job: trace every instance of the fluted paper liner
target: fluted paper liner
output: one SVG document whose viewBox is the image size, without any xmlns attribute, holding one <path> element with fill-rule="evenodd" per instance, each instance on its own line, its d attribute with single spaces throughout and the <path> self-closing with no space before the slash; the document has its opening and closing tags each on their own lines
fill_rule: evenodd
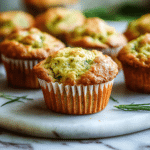
<svg viewBox="0 0 150 150">
<path fill-rule="evenodd" d="M 56 112 L 68 114 L 78 114 L 76 115 L 90 114 L 98 112 L 102 110 L 107 106 L 111 92 L 113 84 L 113 80 L 106 83 L 91 85 L 86 86 L 82 85 L 76 86 L 77 85 L 73 86 L 68 85 L 64 86 L 63 84 L 59 84 L 58 82 L 53 83 L 51 82 L 49 83 L 44 80 L 40 79 L 38 79 L 43 92 L 44 97 L 47 107 L 52 110 Z"/>
<path fill-rule="evenodd" d="M 26 60 L 12 59 L 7 57 L 3 55 L 2 56 L 2 60 L 4 64 L 7 75 L 8 84 L 9 84 L 15 87 L 30 88 L 40 88 L 40 86 L 38 82 L 38 80 L 36 76 L 33 71 L 33 67 L 41 61 L 39 60 Z"/>
</svg>

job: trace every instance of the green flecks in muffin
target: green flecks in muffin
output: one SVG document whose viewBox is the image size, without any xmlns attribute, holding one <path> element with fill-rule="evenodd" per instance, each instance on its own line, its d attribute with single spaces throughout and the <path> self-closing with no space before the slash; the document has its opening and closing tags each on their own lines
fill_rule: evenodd
<svg viewBox="0 0 150 150">
<path fill-rule="evenodd" d="M 63 77 L 59 75 L 54 78 L 57 80 L 59 80 Z"/>
<path fill-rule="evenodd" d="M 84 64 L 87 70 L 88 70 L 93 62 L 93 60 L 89 59 L 87 60 L 85 60 Z"/>
<path fill-rule="evenodd" d="M 18 13 L 14 16 L 13 21 L 16 25 L 21 27 L 24 28 L 28 28 L 30 24 L 29 23 L 29 22 L 26 17 L 26 16 L 21 13 Z"/>
<path fill-rule="evenodd" d="M 42 42 L 37 41 L 36 40 L 32 46 L 34 48 L 42 48 L 43 44 Z"/>
<path fill-rule="evenodd" d="M 10 36 L 9 35 L 9 40 L 11 40 L 16 41 L 23 44 L 23 45 L 27 45 L 27 46 L 31 47 L 30 50 L 44 47 L 44 42 L 46 39 L 45 35 L 43 33 L 36 29 L 32 29 L 28 31 L 22 31 L 15 33 Z"/>
<path fill-rule="evenodd" d="M 142 59 L 150 57 L 150 44 L 149 42 L 145 42 L 147 41 L 149 37 L 146 36 L 148 35 L 144 35 L 142 36 L 141 36 L 138 38 L 128 43 L 130 47 L 130 52 L 136 56 L 137 58 Z"/>
<path fill-rule="evenodd" d="M 41 36 L 40 35 L 39 40 L 35 41 L 32 46 L 34 48 L 42 48 L 43 47 L 43 43 L 45 38 L 44 36 Z"/>
<path fill-rule="evenodd" d="M 52 33 L 57 34 L 66 32 L 67 29 L 69 31 L 70 30 L 70 26 L 74 24 L 75 23 L 77 18 L 76 17 L 73 13 L 71 13 L 65 16 L 64 17 L 60 16 L 55 17 L 55 19 L 48 21 L 46 24 L 47 29 Z"/>
<path fill-rule="evenodd" d="M 137 35 L 137 37 L 144 34 L 149 32 L 150 17 L 150 15 L 148 14 L 146 14 L 141 17 L 137 19 L 132 21 L 132 22 L 129 23 L 128 28 L 129 29 Z"/>
<path fill-rule="evenodd" d="M 1 21 L 0 24 L 0 28 L 13 28 L 14 26 L 13 22 L 11 20 L 7 20 L 5 21 Z"/>
<path fill-rule="evenodd" d="M 116 33 L 108 31 L 99 33 L 97 32 L 92 31 L 94 32 L 92 32 L 87 29 L 86 30 L 86 25 L 81 25 L 83 26 L 76 27 L 75 29 L 71 34 L 72 38 L 76 39 L 78 38 L 89 37 L 93 42 L 97 42 L 106 43 L 107 40 L 109 36 L 116 34 Z"/>
<path fill-rule="evenodd" d="M 53 76 L 54 77 L 56 82 L 60 82 L 64 81 L 68 79 L 71 79 L 76 80 L 80 76 L 90 69 L 90 68 L 93 63 L 94 58 L 95 60 L 96 55 L 94 52 L 81 49 L 82 48 L 67 48 L 57 53 L 55 57 L 48 57 L 45 63 L 44 64 L 44 68 L 48 69 L 49 70 L 49 74 Z"/>
</svg>

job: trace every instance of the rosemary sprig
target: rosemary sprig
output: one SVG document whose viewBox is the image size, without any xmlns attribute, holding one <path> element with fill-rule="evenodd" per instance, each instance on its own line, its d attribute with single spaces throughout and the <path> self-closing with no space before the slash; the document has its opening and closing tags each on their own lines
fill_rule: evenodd
<svg viewBox="0 0 150 150">
<path fill-rule="evenodd" d="M 34 100 L 30 98 L 27 98 L 27 96 L 17 96 L 19 97 L 15 96 L 7 95 L 3 93 L 0 93 L 0 97 L 4 98 L 9 100 L 9 101 L 1 105 L 1 107 L 7 104 L 9 104 L 15 102 L 25 102 L 23 101 L 21 100 Z"/>
<path fill-rule="evenodd" d="M 136 111 L 141 110 L 150 111 L 150 103 L 146 103 L 144 104 L 135 104 L 123 105 L 113 106 L 115 107 L 122 110 L 127 111 Z"/>
<path fill-rule="evenodd" d="M 110 99 L 117 103 L 120 103 L 118 101 L 111 96 L 110 95 Z"/>
</svg>

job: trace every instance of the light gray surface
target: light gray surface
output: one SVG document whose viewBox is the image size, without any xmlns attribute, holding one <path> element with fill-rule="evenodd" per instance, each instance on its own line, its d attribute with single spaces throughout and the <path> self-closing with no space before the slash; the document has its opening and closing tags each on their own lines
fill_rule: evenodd
<svg viewBox="0 0 150 150">
<path fill-rule="evenodd" d="M 150 123 L 148 119 L 150 117 L 150 113 L 146 111 L 147 112 L 133 112 L 121 111 L 114 108 L 114 105 L 119 105 L 111 100 L 106 108 L 101 112 L 95 114 L 89 115 L 82 115 L 84 116 L 76 115 L 66 115 L 52 112 L 46 108 L 41 90 L 20 90 L 9 88 L 7 88 L 6 81 L 7 80 L 3 80 L 0 89 L 1 92 L 13 95 L 21 96 L 26 95 L 29 97 L 35 99 L 32 101 L 28 101 L 24 103 L 17 103 L 9 104 L 0 108 L 0 127 L 2 127 L 13 131 L 22 133 L 34 136 L 43 137 L 57 138 L 70 139 L 85 139 L 94 138 L 107 137 L 126 134 L 150 128 Z M 119 101 L 119 104 L 141 103 L 141 98 L 143 103 L 148 103 L 150 98 L 149 94 L 140 94 L 132 92 L 126 89 L 124 81 L 123 73 L 121 71 L 116 77 L 112 92 L 112 96 Z M 0 97 L 0 106 L 7 101 Z"/>
<path fill-rule="evenodd" d="M 81 150 L 86 148 L 88 150 L 93 150 L 91 149 L 98 150 L 100 149 L 107 150 L 148 150 L 150 146 L 150 130 L 147 130 L 132 134 L 115 137 L 106 138 L 100 139 L 100 138 L 88 140 L 61 140 L 57 139 L 41 138 L 37 138 L 34 136 L 28 136 L 23 134 L 19 134 L 16 132 L 11 132 L 11 126 L 8 131 L 3 128 L 0 128 L 0 150 L 17 150 L 15 149 L 24 150 L 42 150 L 40 149 L 49 150 L 54 150 L 52 149 L 59 150 Z M 15 95 L 19 94 L 21 92 L 25 94 L 29 94 L 23 90 L 19 90 L 19 93 L 15 90 L 11 88 L 7 87 L 7 85 L 5 77 L 5 72 L 2 66 L 0 69 L 0 87 L 4 87 L 0 90 L 2 92 L 6 91 L 12 93 Z M 126 92 L 124 85 L 122 88 L 117 88 L 116 84 L 115 86 L 114 84 L 115 90 L 113 87 L 113 91 L 114 97 L 117 89 L 118 91 L 117 93 L 120 93 L 119 90 L 122 91 L 123 88 Z M 12 105 L 3 107 L 3 109 L 7 109 L 9 107 L 15 108 L 16 106 L 14 105 L 20 105 L 15 103 Z M 126 95 L 127 104 L 131 102 L 130 99 L 129 95 Z M 87 119 L 89 120 L 95 120 L 95 115 L 90 115 L 91 117 Z M 117 110 L 117 113 L 127 113 L 130 117 L 130 112 L 124 112 Z M 146 112 L 138 112 L 137 114 L 143 115 Z M 43 102 L 42 106 L 36 108 L 38 109 L 44 107 L 45 107 Z M 27 104 L 27 106 L 31 105 L 28 103 L 24 103 L 23 108 Z M 131 91 L 130 95 L 133 99 L 134 95 Z M 35 110 L 29 109 L 28 114 Z M 105 113 L 108 110 L 108 106 L 103 112 Z M 127 129 L 126 123 L 123 129 Z M 110 101 L 112 105 L 113 104 L 117 104 L 114 102 Z M 36 104 L 33 101 L 33 106 L 34 104 L 37 106 L 39 103 Z M 149 122 L 149 117 L 148 117 L 146 122 Z M 105 118 L 108 116 L 103 117 L 108 120 L 110 118 Z M 41 116 L 43 114 L 37 114 L 37 115 Z M 147 97 L 147 94 L 142 96 Z M 142 100 L 138 99 L 139 103 Z M 124 116 L 122 116 L 123 121 L 124 120 Z M 130 124 L 134 121 L 132 120 L 129 124 Z M 136 112 L 133 112 L 135 115 L 136 116 Z M 39 91 L 40 93 L 40 90 L 36 90 L 37 92 Z M 79 122 L 81 120 L 75 120 Z M 0 107 L 1 112 L 2 111 L 1 109 L 2 107 Z M 34 123 L 34 118 L 32 120 Z M 5 119 L 3 118 L 4 123 Z M 36 95 L 36 91 L 34 94 Z M 0 124 L 1 122 L 2 120 L 0 120 Z M 139 122 L 141 121 L 140 119 Z M 141 125 L 140 123 L 139 126 Z M 56 133 L 55 136 L 57 135 Z"/>
</svg>

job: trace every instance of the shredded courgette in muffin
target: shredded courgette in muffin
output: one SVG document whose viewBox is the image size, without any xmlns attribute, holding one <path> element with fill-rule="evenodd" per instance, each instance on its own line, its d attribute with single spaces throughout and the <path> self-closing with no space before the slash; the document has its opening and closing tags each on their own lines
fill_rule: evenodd
<svg viewBox="0 0 150 150">
<path fill-rule="evenodd" d="M 98 18 L 94 17 L 96 18 L 91 18 L 87 19 L 85 23 L 81 26 L 76 27 L 75 29 L 71 34 L 72 38 L 77 39 L 85 37 L 90 37 L 93 42 L 97 42 L 106 43 L 107 40 L 109 36 L 117 34 L 117 33 L 113 27 L 107 25 L 102 19 Z"/>
<path fill-rule="evenodd" d="M 150 31 L 149 27 L 150 21 L 150 14 L 146 14 L 141 17 L 137 19 L 132 21 L 132 22 L 129 23 L 128 28 L 129 29 L 132 31 L 133 31 L 139 36 L 146 33 Z"/>
<path fill-rule="evenodd" d="M 12 21 L 10 20 L 4 20 L 6 21 L 2 21 L 0 22 L 0 26 L 1 30 L 3 28 L 13 28 L 14 26 Z"/>
<path fill-rule="evenodd" d="M 59 17 L 61 16 L 56 17 L 53 21 L 51 19 L 50 21 L 46 23 L 46 27 L 47 27 L 49 31 L 55 34 L 59 34 L 65 32 L 63 31 L 67 29 L 64 28 L 63 30 L 63 26 L 66 27 L 64 26 L 68 27 L 73 24 L 77 22 L 76 21 L 77 17 L 76 19 L 73 17 L 71 16 L 75 14 L 74 13 L 71 13 L 69 14 L 64 17 Z"/>
<path fill-rule="evenodd" d="M 8 40 L 15 41 L 31 47 L 31 51 L 32 49 L 41 48 L 43 47 L 47 44 L 44 44 L 44 41 L 46 38 L 45 34 L 39 30 L 35 28 L 32 29 L 28 31 L 22 31 L 15 33 L 8 37 Z"/>
<path fill-rule="evenodd" d="M 49 56 L 44 64 L 44 68 L 48 69 L 50 75 L 54 77 L 55 81 L 56 82 L 60 82 L 64 81 L 69 78 L 70 79 L 75 79 L 73 80 L 79 79 L 77 78 L 86 72 L 86 71 L 90 69 L 91 65 L 92 65 L 95 58 L 98 54 L 94 51 L 88 51 L 81 48 L 65 48 L 64 50 L 60 51 L 53 57 Z"/>
<path fill-rule="evenodd" d="M 140 59 L 144 59 L 144 60 L 149 58 L 150 56 L 150 41 L 149 37 L 150 38 L 150 34 L 148 35 L 149 34 L 144 34 L 146 35 L 141 36 L 138 38 L 128 43 L 130 47 L 130 52 L 136 56 L 136 57 Z"/>
</svg>

